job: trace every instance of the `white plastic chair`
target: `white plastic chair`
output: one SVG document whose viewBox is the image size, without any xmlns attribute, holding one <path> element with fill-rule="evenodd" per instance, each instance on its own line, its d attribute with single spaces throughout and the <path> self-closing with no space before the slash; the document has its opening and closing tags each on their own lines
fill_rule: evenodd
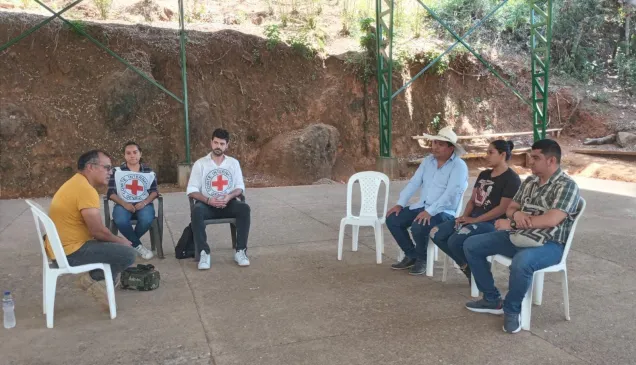
<svg viewBox="0 0 636 365">
<path fill-rule="evenodd" d="M 42 252 L 43 262 L 43 313 L 46 314 L 47 328 L 53 328 L 54 306 L 57 278 L 62 275 L 67 274 L 79 274 L 97 269 L 103 270 L 105 278 L 111 319 L 116 318 L 116 306 L 114 286 L 112 278 L 111 268 L 109 264 L 98 263 L 76 266 L 69 265 L 60 239 L 56 228 L 53 222 L 45 212 L 40 205 L 30 200 L 25 201 L 30 206 L 33 215 Z M 56 258 L 57 268 L 50 262 L 45 250 L 45 244 L 39 223 L 43 225 L 52 250 Z"/>
<path fill-rule="evenodd" d="M 566 320 L 570 321 L 569 308 L 569 298 L 566 261 L 570 250 L 576 228 L 580 218 L 581 218 L 586 207 L 586 201 L 581 196 L 576 215 L 565 245 L 563 255 L 561 261 L 557 264 L 534 272 L 531 284 L 522 302 L 521 317 L 521 325 L 524 330 L 530 330 L 532 304 L 534 298 L 534 304 L 541 305 L 545 273 L 562 272 L 562 287 L 564 299 L 564 310 Z M 508 267 L 513 263 L 511 258 L 501 255 L 495 255 L 488 258 L 491 263 L 497 262 Z M 479 291 L 476 285 L 473 276 L 472 281 L 471 294 L 474 298 L 479 296 Z"/>
<path fill-rule="evenodd" d="M 433 276 L 434 268 L 434 261 L 437 261 L 439 257 L 439 248 L 435 244 L 429 236 L 429 241 L 427 247 L 427 257 L 426 272 L 426 276 L 431 277 Z M 449 260 L 448 255 L 444 254 L 444 261 L 442 281 L 446 281 L 447 273 L 447 268 Z M 463 209 L 463 199 L 461 199 L 455 213 L 455 217 L 459 217 Z"/>
<path fill-rule="evenodd" d="M 343 244 L 344 236 L 346 225 L 352 225 L 352 251 L 358 251 L 358 239 L 360 226 L 369 226 L 374 227 L 376 247 L 376 260 L 377 264 L 381 264 L 384 251 L 384 244 L 383 227 L 387 210 L 390 181 L 388 176 L 382 173 L 373 171 L 366 171 L 354 174 L 348 181 L 347 190 L 347 216 L 342 219 L 340 225 L 338 247 L 338 260 L 342 260 Z M 357 217 L 352 214 L 352 204 L 353 186 L 355 182 L 359 182 L 361 194 L 361 204 L 360 213 Z M 378 217 L 377 205 L 379 190 L 382 183 L 385 183 L 385 189 L 384 206 Z"/>
</svg>

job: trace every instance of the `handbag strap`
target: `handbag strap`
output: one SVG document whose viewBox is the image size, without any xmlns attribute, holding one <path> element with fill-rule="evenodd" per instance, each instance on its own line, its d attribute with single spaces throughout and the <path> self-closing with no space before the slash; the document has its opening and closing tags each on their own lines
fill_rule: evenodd
<svg viewBox="0 0 636 365">
<path fill-rule="evenodd" d="M 536 199 L 539 195 L 538 193 L 539 189 L 538 185 L 534 183 L 531 186 L 528 198 L 523 200 L 523 203 L 520 210 L 524 211 L 525 205 L 528 203 L 535 205 L 537 205 Z"/>
</svg>

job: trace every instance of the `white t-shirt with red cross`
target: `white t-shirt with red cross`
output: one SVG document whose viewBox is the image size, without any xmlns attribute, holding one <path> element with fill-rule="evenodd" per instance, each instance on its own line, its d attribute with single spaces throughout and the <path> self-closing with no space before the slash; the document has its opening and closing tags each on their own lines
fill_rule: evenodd
<svg viewBox="0 0 636 365">
<path fill-rule="evenodd" d="M 147 173 L 130 171 L 128 170 L 124 171 L 120 169 L 121 168 L 116 166 L 114 176 L 117 195 L 123 200 L 130 203 L 136 203 L 145 200 L 149 195 L 149 190 L 156 176 L 154 172 Z"/>
<path fill-rule="evenodd" d="M 239 161 L 229 156 L 224 156 L 224 161 L 219 165 L 216 164 L 209 153 L 195 162 L 192 169 L 187 188 L 187 195 L 197 191 L 207 197 L 212 197 L 222 195 L 226 195 L 239 188 L 245 191 L 245 186 Z"/>
</svg>

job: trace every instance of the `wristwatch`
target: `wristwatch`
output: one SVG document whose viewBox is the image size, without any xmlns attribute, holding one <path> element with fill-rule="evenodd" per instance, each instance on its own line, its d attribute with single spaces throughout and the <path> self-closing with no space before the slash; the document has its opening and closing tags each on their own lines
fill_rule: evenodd
<svg viewBox="0 0 636 365">
<path fill-rule="evenodd" d="M 512 229 L 516 229 L 516 223 L 514 219 L 511 219 L 510 221 L 510 225 Z"/>
</svg>

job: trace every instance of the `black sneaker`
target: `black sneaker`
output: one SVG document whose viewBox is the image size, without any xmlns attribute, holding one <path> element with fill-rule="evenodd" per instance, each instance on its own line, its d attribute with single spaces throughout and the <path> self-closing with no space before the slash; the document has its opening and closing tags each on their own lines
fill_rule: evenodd
<svg viewBox="0 0 636 365">
<path fill-rule="evenodd" d="M 425 274 L 426 270 L 426 260 L 422 260 L 418 259 L 415 262 L 415 263 L 411 269 L 410 268 L 409 274 L 414 275 L 420 275 Z"/>
<path fill-rule="evenodd" d="M 391 268 L 397 270 L 402 270 L 407 269 L 411 267 L 415 264 L 416 260 L 415 259 L 411 259 L 405 256 L 401 262 L 391 265 Z"/>
<path fill-rule="evenodd" d="M 503 330 L 504 332 L 513 334 L 518 333 L 521 329 L 521 323 L 520 314 L 511 314 L 505 313 L 504 316 L 504 323 Z"/>
<path fill-rule="evenodd" d="M 466 303 L 465 307 L 469 310 L 479 313 L 487 313 L 499 315 L 503 314 L 503 301 L 500 299 L 494 302 L 489 302 L 482 298 L 476 301 L 471 301 Z"/>
</svg>

